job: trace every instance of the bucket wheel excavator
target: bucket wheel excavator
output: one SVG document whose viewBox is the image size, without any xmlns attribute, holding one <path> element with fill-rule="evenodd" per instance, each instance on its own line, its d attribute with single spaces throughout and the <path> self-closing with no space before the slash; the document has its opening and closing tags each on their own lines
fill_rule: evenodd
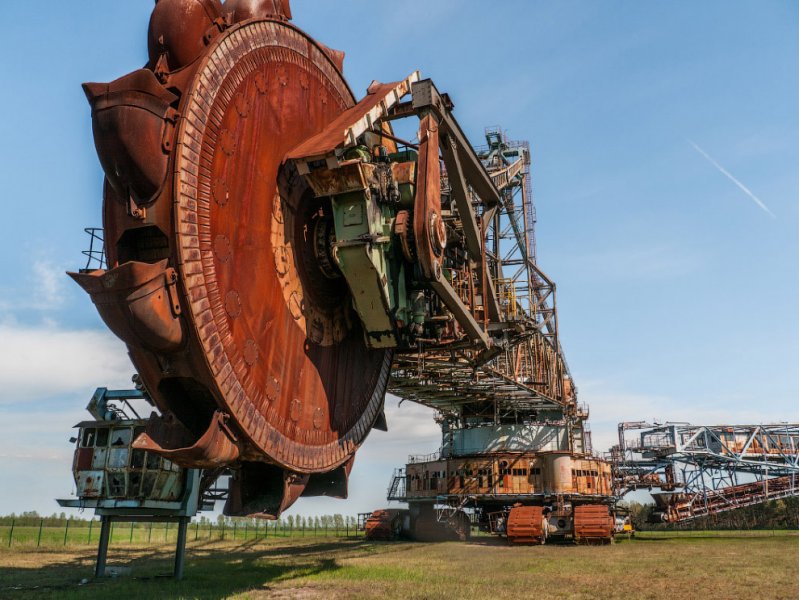
<svg viewBox="0 0 799 600">
<path fill-rule="evenodd" d="M 469 532 L 461 500 L 480 494 L 487 501 L 480 525 L 517 504 L 547 507 L 573 531 L 572 507 L 587 505 L 608 511 L 607 464 L 590 455 L 585 418 L 558 341 L 553 282 L 536 265 L 528 145 L 509 143 L 499 129 L 489 131 L 488 148 L 473 149 L 454 116 L 454 100 L 417 72 L 390 83 L 373 82 L 359 101 L 343 77 L 343 53 L 324 46 L 292 24 L 289 0 L 157 0 L 148 28 L 149 63 L 111 83 L 85 83 L 98 156 L 105 174 L 103 192 L 104 264 L 70 274 L 90 296 L 106 325 L 125 342 L 145 394 L 157 410 L 131 446 L 185 468 L 202 470 L 204 483 L 223 473 L 232 473 L 225 514 L 277 516 L 301 496 L 326 495 L 344 498 L 355 452 L 372 428 L 385 429 L 384 398 L 387 391 L 437 409 L 444 430 L 445 453 L 412 478 L 409 465 L 407 490 L 419 493 L 413 523 L 448 521 Z M 394 135 L 398 120 L 413 120 L 419 134 L 413 142 Z M 442 514 L 427 500 L 446 495 Z M 388 512 L 391 536 L 399 521 Z"/>
</svg>

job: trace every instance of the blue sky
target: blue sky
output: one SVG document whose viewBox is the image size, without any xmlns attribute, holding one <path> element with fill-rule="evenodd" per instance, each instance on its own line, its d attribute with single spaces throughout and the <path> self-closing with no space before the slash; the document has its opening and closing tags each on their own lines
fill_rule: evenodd
<svg viewBox="0 0 799 600">
<path fill-rule="evenodd" d="M 557 281 L 561 337 L 581 396 L 590 405 L 596 448 L 604 449 L 613 442 L 618 421 L 656 418 L 700 422 L 799 421 L 795 372 L 799 361 L 796 275 L 799 172 L 799 5 L 791 2 L 563 2 L 436 0 L 402 2 L 293 0 L 294 23 L 330 46 L 346 51 L 345 73 L 359 96 L 373 79 L 391 81 L 419 69 L 453 97 L 459 121 L 474 143 L 481 143 L 483 126 L 501 124 L 511 136 L 532 142 L 540 265 Z M 95 386 L 127 386 L 131 370 L 123 346 L 107 333 L 88 299 L 62 272 L 79 267 L 86 240 L 82 227 L 100 224 L 101 171 L 92 144 L 89 109 L 79 85 L 84 81 L 109 81 L 144 64 L 150 0 L 78 2 L 50 2 L 35 15 L 26 3 L 9 3 L 4 12 L 9 26 L 0 40 L 0 75 L 8 91 L 0 96 L 0 175 L 4 216 L 0 224 L 0 411 L 5 433 L 0 440 L 0 474 L 8 484 L 0 497 L 0 513 L 34 509 L 48 513 L 57 509 L 51 498 L 71 492 L 69 428 L 84 417 L 83 409 Z M 426 410 L 389 400 L 389 433 L 373 432 L 356 459 L 350 501 L 302 500 L 293 513 L 356 512 L 382 506 L 390 472 L 411 453 L 430 452 L 439 445 L 436 429 Z"/>
</svg>

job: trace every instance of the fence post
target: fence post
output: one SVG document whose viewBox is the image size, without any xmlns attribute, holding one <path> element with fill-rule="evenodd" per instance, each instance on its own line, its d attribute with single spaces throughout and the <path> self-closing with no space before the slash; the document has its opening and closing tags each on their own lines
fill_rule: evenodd
<svg viewBox="0 0 799 600">
<path fill-rule="evenodd" d="M 134 527 L 134 523 L 135 522 L 131 521 L 130 535 L 129 540 L 129 544 L 132 544 L 133 539 Z"/>
<path fill-rule="evenodd" d="M 13 535 L 15 524 L 15 519 L 12 519 L 12 522 L 10 530 L 8 545 L 8 547 L 11 547 L 12 543 Z"/>
<path fill-rule="evenodd" d="M 91 518 L 89 522 L 89 526 L 88 539 L 87 544 L 91 544 L 91 539 L 93 523 L 93 518 Z"/>
<path fill-rule="evenodd" d="M 65 528 L 64 540 L 63 544 L 64 546 L 66 545 L 69 527 L 70 521 L 71 521 L 71 517 L 67 520 Z"/>
<path fill-rule="evenodd" d="M 233 540 L 237 539 L 236 538 L 237 522 L 234 521 L 233 534 Z"/>
<path fill-rule="evenodd" d="M 170 522 L 166 520 L 165 535 L 164 541 L 168 541 L 168 537 L 169 527 Z"/>
<path fill-rule="evenodd" d="M 148 531 L 148 543 L 152 542 L 151 541 L 152 530 L 153 526 L 153 522 L 151 521 L 150 520 Z"/>
<path fill-rule="evenodd" d="M 199 529 L 199 522 L 196 522 L 195 533 L 195 541 L 199 540 L 198 539 Z"/>
<path fill-rule="evenodd" d="M 249 524 L 245 523 L 245 527 L 244 538 L 245 542 L 247 540 L 248 530 L 248 525 Z"/>
<path fill-rule="evenodd" d="M 40 520 L 40 525 L 38 533 L 37 542 L 37 547 L 41 546 L 40 545 L 41 537 L 42 535 L 43 519 Z"/>
</svg>

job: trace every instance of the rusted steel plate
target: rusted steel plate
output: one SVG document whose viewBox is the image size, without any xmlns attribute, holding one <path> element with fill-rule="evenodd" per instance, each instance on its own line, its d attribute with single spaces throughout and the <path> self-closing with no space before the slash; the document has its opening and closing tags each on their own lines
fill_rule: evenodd
<svg viewBox="0 0 799 600">
<path fill-rule="evenodd" d="M 215 384 L 219 402 L 256 450 L 285 468 L 304 473 L 327 471 L 345 462 L 363 440 L 381 411 L 391 360 L 389 352 L 367 350 L 344 282 L 324 278 L 315 260 L 309 235 L 321 204 L 290 168 L 280 168 L 285 153 L 321 130 L 355 103 L 348 87 L 323 50 L 295 28 L 276 21 L 253 21 L 231 28 L 216 38 L 201 62 L 186 94 L 176 140 L 174 232 L 183 283 L 188 300 L 188 321 L 204 352 L 190 364 L 200 378 L 207 373 Z"/>
<path fill-rule="evenodd" d="M 168 171 L 168 154 L 162 151 L 166 137 L 162 133 L 172 133 L 172 129 L 164 123 L 173 124 L 177 115 L 170 105 L 177 100 L 176 96 L 161 85 L 151 70 L 140 69 L 108 84 L 94 83 L 83 84 L 84 91 L 92 107 L 93 131 L 96 147 L 109 183 L 120 196 L 135 203 L 135 207 L 145 207 L 155 201 L 166 182 Z"/>
<path fill-rule="evenodd" d="M 509 540 L 513 543 L 541 543 L 545 540 L 543 507 L 539 506 L 517 506 L 510 510 L 506 526 L 506 533 Z"/>
<path fill-rule="evenodd" d="M 441 185 L 441 170 L 439 154 L 439 125 L 432 115 L 428 114 L 420 121 L 418 171 L 416 194 L 414 205 L 414 231 L 417 255 L 424 276 L 431 281 L 441 279 L 441 257 L 446 246 L 446 232 L 441 213 L 440 189 Z"/>
<path fill-rule="evenodd" d="M 292 18 L 289 0 L 227 0 L 224 6 L 225 10 L 233 12 L 235 21 L 239 22 L 254 18 L 277 18 L 285 20 L 289 20 Z"/>
<path fill-rule="evenodd" d="M 211 468 L 216 468 L 227 465 L 235 461 L 240 456 L 240 451 L 236 443 L 236 438 L 226 423 L 227 419 L 223 413 L 217 411 L 214 415 L 208 430 L 195 442 L 188 446 L 180 447 L 180 442 L 176 443 L 167 425 L 166 429 L 162 420 L 152 418 L 148 424 L 148 431 L 138 436 L 131 446 L 135 449 L 154 452 L 178 464 L 186 464 L 194 467 Z M 161 445 L 160 440 L 173 442 L 170 449 L 166 449 Z M 180 426 L 171 428 L 179 428 L 182 435 L 185 429 Z"/>
<path fill-rule="evenodd" d="M 607 505 L 579 505 L 574 507 L 573 511 L 574 523 L 574 536 L 576 541 L 588 543 L 592 542 L 607 543 L 612 539 L 614 522 Z"/>
<path fill-rule="evenodd" d="M 418 70 L 401 81 L 383 84 L 374 81 L 370 86 L 367 95 L 355 106 L 344 112 L 330 123 L 327 127 L 289 152 L 286 158 L 296 160 L 300 159 L 313 160 L 323 158 L 345 145 L 354 143 L 356 139 L 370 128 L 379 119 L 387 115 L 390 109 L 398 103 L 401 98 L 410 92 L 412 84 L 420 79 Z"/>
</svg>

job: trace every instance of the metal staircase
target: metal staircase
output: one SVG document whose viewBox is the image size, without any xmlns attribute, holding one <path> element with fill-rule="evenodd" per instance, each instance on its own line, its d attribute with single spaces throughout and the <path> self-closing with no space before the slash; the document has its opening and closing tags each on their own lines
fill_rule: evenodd
<svg viewBox="0 0 799 600">
<path fill-rule="evenodd" d="M 390 484 L 388 489 L 387 498 L 388 501 L 398 501 L 402 502 L 406 501 L 406 475 L 405 468 L 401 467 L 394 470 Z"/>
</svg>

